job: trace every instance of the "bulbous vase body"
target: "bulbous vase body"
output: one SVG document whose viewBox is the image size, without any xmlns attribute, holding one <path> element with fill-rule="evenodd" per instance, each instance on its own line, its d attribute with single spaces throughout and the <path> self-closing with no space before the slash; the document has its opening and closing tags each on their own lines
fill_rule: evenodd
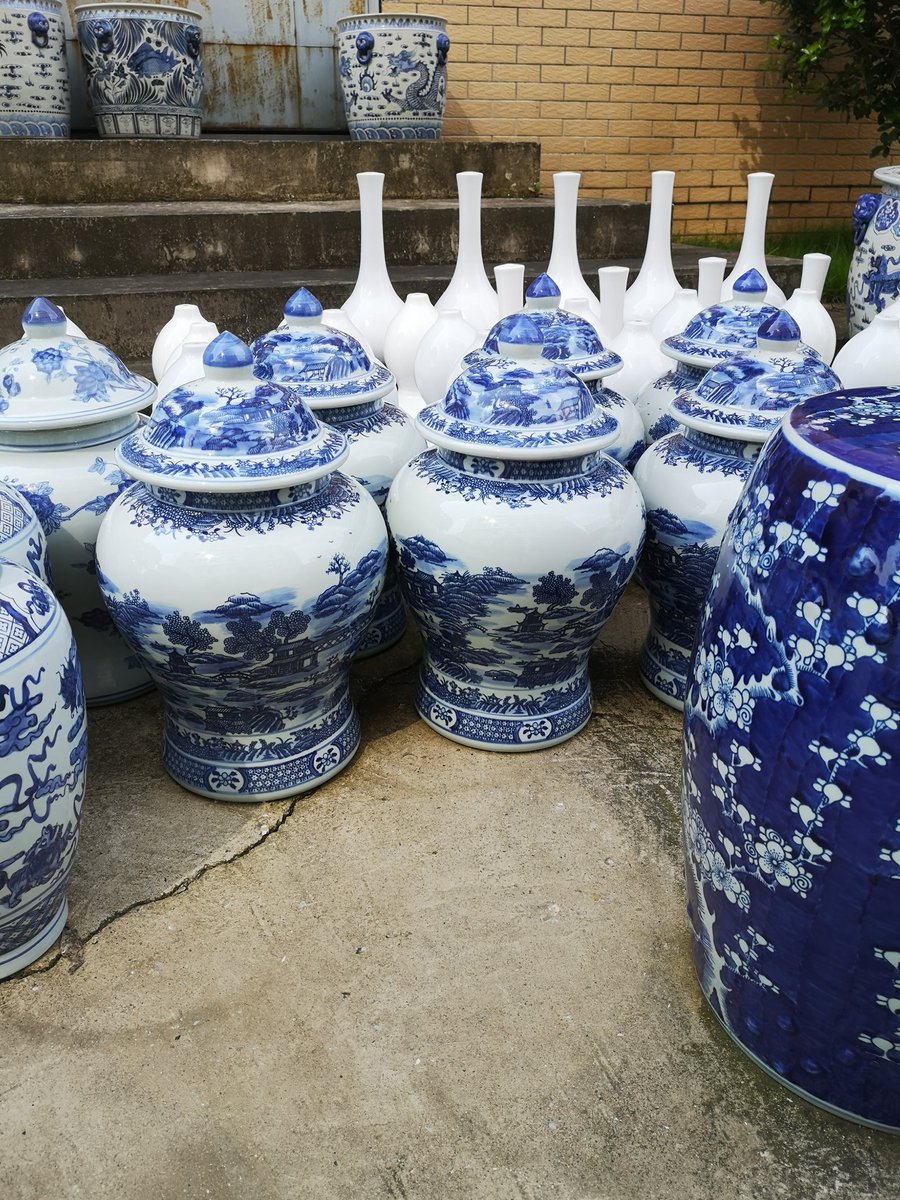
<svg viewBox="0 0 900 1200">
<path fill-rule="evenodd" d="M 485 749 L 513 751 L 544 748 L 569 738 L 586 724 L 592 709 L 587 663 L 591 646 L 633 572 L 643 533 L 643 509 L 638 489 L 626 470 L 603 453 L 576 460 L 517 462 L 431 450 L 417 457 L 398 474 L 388 499 L 388 521 L 399 552 L 399 572 L 407 599 L 423 634 L 426 650 L 415 702 L 419 715 L 448 738 Z"/>
<path fill-rule="evenodd" d="M 868 325 L 876 314 L 882 312 L 888 304 L 900 298 L 900 255 L 897 248 L 900 241 L 900 166 L 887 166 L 874 171 L 874 179 L 882 185 L 881 195 L 866 193 L 857 200 L 852 216 L 855 247 L 848 273 L 846 301 L 849 333 L 852 337 Z"/>
<path fill-rule="evenodd" d="M 2 708 L 0 712 L 0 770 L 3 776 L 0 809 L 0 979 L 13 974 L 37 959 L 53 944 L 64 927 L 67 911 L 65 893 L 74 860 L 84 791 L 87 744 L 84 700 L 80 672 L 70 628 L 52 592 L 31 572 L 0 558 L 0 661 L 2 665 Z"/>
<path fill-rule="evenodd" d="M 900 975 L 897 916 L 900 906 L 900 649 L 897 637 L 900 482 L 896 452 L 900 392 L 875 389 L 824 395 L 798 405 L 769 442 L 750 477 L 726 531 L 698 633 L 685 709 L 683 810 L 688 894 L 695 963 L 703 993 L 721 1024 L 752 1059 L 789 1088 L 841 1115 L 895 1131 L 900 1125 L 900 1028 L 896 1000 Z"/>
<path fill-rule="evenodd" d="M 98 574 L 106 603 L 119 630 L 146 666 L 165 701 L 164 766 L 187 789 L 217 799 L 244 801 L 285 796 L 314 787 L 344 767 L 357 748 L 360 727 L 346 687 L 350 662 L 364 635 L 382 586 L 388 544 L 380 511 L 360 483 L 336 471 L 321 481 L 285 489 L 241 494 L 175 491 L 136 483 L 120 496 L 107 515 L 97 545 Z"/>
</svg>

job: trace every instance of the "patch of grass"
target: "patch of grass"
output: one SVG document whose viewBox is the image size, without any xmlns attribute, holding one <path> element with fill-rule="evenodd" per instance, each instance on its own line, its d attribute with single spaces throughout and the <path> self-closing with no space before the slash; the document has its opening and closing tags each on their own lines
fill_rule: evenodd
<svg viewBox="0 0 900 1200">
<path fill-rule="evenodd" d="M 823 302 L 836 303 L 842 301 L 845 295 L 847 277 L 854 246 L 851 226 L 849 222 L 845 224 L 825 226 L 817 229 L 772 234 L 767 237 L 766 248 L 767 255 L 800 259 L 806 253 L 814 252 L 830 254 L 831 262 L 823 293 Z M 689 235 L 676 239 L 680 242 L 727 250 L 737 250 L 742 239 L 738 236 L 700 237 Z"/>
</svg>

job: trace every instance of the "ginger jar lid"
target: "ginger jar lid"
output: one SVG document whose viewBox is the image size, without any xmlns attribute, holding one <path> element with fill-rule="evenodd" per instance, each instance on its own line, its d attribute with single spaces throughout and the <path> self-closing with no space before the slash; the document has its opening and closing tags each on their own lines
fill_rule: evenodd
<svg viewBox="0 0 900 1200">
<path fill-rule="evenodd" d="M 99 423 L 149 407 L 156 395 L 155 385 L 149 380 L 131 372 L 119 358 L 104 346 L 87 338 L 69 336 L 66 332 L 67 318 L 59 307 L 43 297 L 37 297 L 26 306 L 22 319 L 24 337 L 0 349 L 0 430 L 29 430 L 69 428 Z"/>
<path fill-rule="evenodd" d="M 274 490 L 313 480 L 335 470 L 348 455 L 346 439 L 336 430 L 319 422 L 294 391 L 284 386 L 255 378 L 250 347 L 226 330 L 210 343 L 203 356 L 203 377 L 167 393 L 156 406 L 146 425 L 123 441 L 117 451 L 118 464 L 131 476 L 154 485 L 169 488 L 222 492 Z"/>
<path fill-rule="evenodd" d="M 415 420 L 422 435 L 440 447 L 464 454 L 511 459 L 563 459 L 600 451 L 615 440 L 619 423 L 597 403 L 587 386 L 568 370 L 543 358 L 544 341 L 540 330 L 530 316 L 522 313 L 504 318 L 498 325 L 498 355 L 467 366 L 450 386 L 443 400 L 423 409 Z"/>
<path fill-rule="evenodd" d="M 739 349 L 755 350 L 757 331 L 762 324 L 781 310 L 764 302 L 768 283 L 756 269 L 749 269 L 734 282 L 732 300 L 707 307 L 695 315 L 681 333 L 665 339 L 660 348 L 667 355 L 688 365 L 710 367 L 729 358 Z"/>
<path fill-rule="evenodd" d="M 536 277 L 526 290 L 525 313 L 538 327 L 544 342 L 542 357 L 567 368 L 580 378 L 591 380 L 599 379 L 622 369 L 623 363 L 620 355 L 604 347 L 594 326 L 582 317 L 561 308 L 561 293 L 558 285 L 545 273 Z M 494 325 L 487 335 L 481 349 L 470 352 L 462 361 L 466 364 L 473 364 L 499 354 L 499 332 L 503 321 Z"/>
<path fill-rule="evenodd" d="M 757 346 L 754 352 L 739 351 L 723 363 L 710 369 L 694 388 L 679 395 L 671 402 L 671 412 L 683 424 L 707 433 L 752 442 L 764 442 L 779 425 L 784 414 L 802 400 L 839 389 L 841 381 L 815 350 L 800 341 L 800 327 L 787 312 L 779 311 L 761 325 L 757 335 Z"/>
<path fill-rule="evenodd" d="M 254 374 L 261 380 L 270 380 L 293 387 L 312 410 L 345 407 L 380 399 L 393 391 L 396 379 L 382 364 L 372 362 L 360 342 L 354 337 L 325 325 L 322 321 L 323 308 L 317 298 L 302 286 L 288 300 L 284 309 L 284 320 L 277 329 L 263 335 L 253 343 Z"/>
</svg>

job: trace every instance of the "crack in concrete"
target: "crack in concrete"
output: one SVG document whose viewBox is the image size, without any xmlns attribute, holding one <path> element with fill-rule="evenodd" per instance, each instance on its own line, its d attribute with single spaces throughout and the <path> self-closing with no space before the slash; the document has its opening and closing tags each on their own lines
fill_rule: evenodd
<svg viewBox="0 0 900 1200">
<path fill-rule="evenodd" d="M 308 793 L 300 793 L 291 799 L 287 808 L 261 835 L 246 846 L 225 858 L 203 864 L 192 873 L 164 892 L 137 900 L 108 915 L 98 925 L 82 937 L 74 927 L 66 925 L 59 942 L 57 951 L 48 962 L 23 973 L 23 978 L 46 973 L 52 970 L 64 959 L 69 959 L 69 974 L 75 973 L 84 963 L 84 951 L 89 942 L 118 920 L 133 912 L 158 903 L 185 892 L 198 880 L 210 872 L 245 857 L 278 833 L 293 814 L 299 802 L 307 797 Z"/>
</svg>

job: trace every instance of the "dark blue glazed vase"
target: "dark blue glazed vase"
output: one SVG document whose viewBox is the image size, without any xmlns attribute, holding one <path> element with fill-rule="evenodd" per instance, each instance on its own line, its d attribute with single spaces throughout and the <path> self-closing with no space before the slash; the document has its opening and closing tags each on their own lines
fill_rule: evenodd
<svg viewBox="0 0 900 1200">
<path fill-rule="evenodd" d="M 689 906 L 697 971 L 704 994 L 726 1030 L 753 1059 L 787 1086 L 831 1111 L 885 1129 L 900 1129 L 900 647 L 896 638 L 900 605 L 900 391 L 875 389 L 824 395 L 798 404 L 765 448 L 732 515 L 717 562 L 691 665 L 685 708 L 683 808 Z"/>
</svg>

